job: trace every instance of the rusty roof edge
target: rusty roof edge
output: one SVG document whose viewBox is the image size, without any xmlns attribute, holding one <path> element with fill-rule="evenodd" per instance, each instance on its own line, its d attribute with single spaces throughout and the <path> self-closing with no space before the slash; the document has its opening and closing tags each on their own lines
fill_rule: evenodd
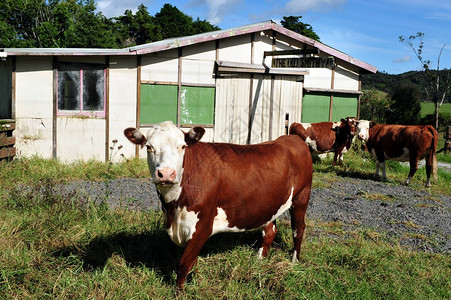
<svg viewBox="0 0 451 300">
<path fill-rule="evenodd" d="M 129 55 L 133 54 L 126 49 L 112 49 L 90 48 L 0 48 L 0 52 L 6 53 L 6 55 L 13 56 L 51 56 L 55 55 L 64 56 L 75 56 L 98 55 Z"/>
<path fill-rule="evenodd" d="M 210 32 L 190 36 L 175 38 L 167 39 L 160 41 L 136 46 L 127 48 L 130 52 L 135 52 L 140 55 L 145 54 L 157 52 L 191 45 L 204 42 L 212 41 L 224 38 L 236 36 L 244 34 L 268 30 L 272 29 L 272 21 L 266 21 L 242 26 L 229 29 Z"/>
<path fill-rule="evenodd" d="M 204 33 L 191 36 L 167 39 L 160 41 L 145 44 L 122 49 L 64 48 L 0 48 L 0 52 L 5 52 L 9 55 L 31 55 L 41 56 L 50 55 L 72 56 L 93 55 L 142 55 L 181 47 L 214 40 L 267 30 L 273 30 L 300 42 L 316 48 L 325 53 L 356 66 L 370 73 L 377 73 L 377 68 L 364 62 L 354 58 L 342 52 L 322 43 L 307 37 L 285 28 L 271 20 L 261 22 L 228 29 Z"/>
</svg>

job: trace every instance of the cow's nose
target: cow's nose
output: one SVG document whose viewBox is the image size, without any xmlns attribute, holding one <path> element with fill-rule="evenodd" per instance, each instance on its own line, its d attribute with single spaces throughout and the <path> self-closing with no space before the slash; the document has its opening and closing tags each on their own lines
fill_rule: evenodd
<svg viewBox="0 0 451 300">
<path fill-rule="evenodd" d="M 176 176 L 176 172 L 174 169 L 170 168 L 164 168 L 157 170 L 156 173 L 157 176 L 161 183 L 162 182 L 172 182 L 175 180 Z"/>
</svg>

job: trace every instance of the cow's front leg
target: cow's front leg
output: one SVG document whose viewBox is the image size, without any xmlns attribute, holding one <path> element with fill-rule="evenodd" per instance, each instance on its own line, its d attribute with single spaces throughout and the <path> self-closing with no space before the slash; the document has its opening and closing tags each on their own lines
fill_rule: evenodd
<svg viewBox="0 0 451 300">
<path fill-rule="evenodd" d="M 261 247 L 259 250 L 259 257 L 262 258 L 267 256 L 267 253 L 277 233 L 277 230 L 275 224 L 275 220 L 274 222 L 270 222 L 264 229 L 262 233 L 263 235 L 263 239 Z"/>
<path fill-rule="evenodd" d="M 382 173 L 382 181 L 386 181 L 386 165 L 385 161 L 380 164 L 381 165 Z"/>
<path fill-rule="evenodd" d="M 379 173 L 380 163 L 377 159 L 376 161 L 376 165 L 375 174 L 374 174 L 377 178 L 379 175 Z"/>
<path fill-rule="evenodd" d="M 197 261 L 198 254 L 210 235 L 212 231 L 212 226 L 211 222 L 207 224 L 204 222 L 199 221 L 196 225 L 196 230 L 191 239 L 187 242 L 177 270 L 177 286 L 181 291 L 183 288 L 183 286 L 189 273 Z"/>
</svg>

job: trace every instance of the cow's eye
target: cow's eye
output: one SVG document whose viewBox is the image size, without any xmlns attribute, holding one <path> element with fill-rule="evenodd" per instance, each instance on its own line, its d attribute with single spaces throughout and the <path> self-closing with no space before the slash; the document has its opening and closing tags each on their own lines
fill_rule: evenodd
<svg viewBox="0 0 451 300">
<path fill-rule="evenodd" d="M 181 150 L 185 150 L 186 146 L 187 145 L 182 145 L 181 148 Z"/>
</svg>

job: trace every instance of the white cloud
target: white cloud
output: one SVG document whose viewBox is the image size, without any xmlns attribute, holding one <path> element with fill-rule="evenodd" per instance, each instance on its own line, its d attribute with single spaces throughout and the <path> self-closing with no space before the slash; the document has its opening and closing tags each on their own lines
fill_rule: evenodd
<svg viewBox="0 0 451 300">
<path fill-rule="evenodd" d="M 331 8 L 337 8 L 346 2 L 348 0 L 305 0 L 301 1 L 297 0 L 290 0 L 285 6 L 285 10 L 293 14 L 310 11 L 317 11 L 326 9 Z"/>
<path fill-rule="evenodd" d="M 144 1 L 136 0 L 117 1 L 109 0 L 100 0 L 96 2 L 97 6 L 96 5 L 97 11 L 103 12 L 103 15 L 109 18 L 113 17 L 117 17 L 123 15 L 125 11 L 125 10 L 129 9 L 136 13 L 137 9 L 137 6 Z"/>
<path fill-rule="evenodd" d="M 217 24 L 221 23 L 224 18 L 232 11 L 233 11 L 235 7 L 240 7 L 238 6 L 244 5 L 241 0 L 205 0 L 206 4 L 208 7 L 208 11 L 206 17 L 207 21 L 208 21 L 212 24 Z"/>
<path fill-rule="evenodd" d="M 404 56 L 393 60 L 393 63 L 401 63 L 410 62 L 412 60 L 410 55 L 406 55 Z"/>
</svg>

